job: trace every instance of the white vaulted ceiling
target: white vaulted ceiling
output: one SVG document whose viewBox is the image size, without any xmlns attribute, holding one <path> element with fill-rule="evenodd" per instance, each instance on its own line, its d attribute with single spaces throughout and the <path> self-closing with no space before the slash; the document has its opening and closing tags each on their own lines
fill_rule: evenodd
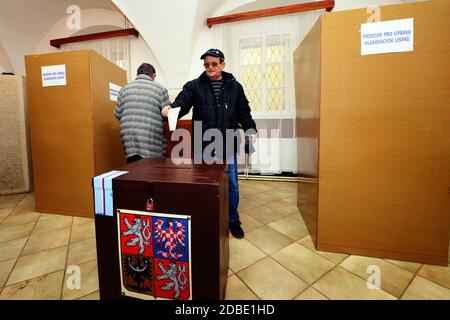
<svg viewBox="0 0 450 320">
<path fill-rule="evenodd" d="M 23 73 L 23 56 L 27 54 L 32 54 L 40 42 L 50 29 L 59 21 L 67 15 L 67 8 L 71 5 L 75 5 L 79 6 L 81 10 L 97 8 L 119 11 L 110 0 L 5 0 L 0 0 L 0 42 L 13 68 L 16 73 Z"/>
</svg>

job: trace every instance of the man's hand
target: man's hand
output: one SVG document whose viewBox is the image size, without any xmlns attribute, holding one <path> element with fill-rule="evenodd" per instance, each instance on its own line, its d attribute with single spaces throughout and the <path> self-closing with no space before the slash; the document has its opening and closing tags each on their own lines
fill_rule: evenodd
<svg viewBox="0 0 450 320">
<path fill-rule="evenodd" d="M 250 135 L 252 143 L 253 144 L 255 144 L 257 139 L 257 135 L 256 134 L 252 134 Z"/>
<path fill-rule="evenodd" d="M 161 112 L 161 115 L 166 118 L 168 117 L 168 113 L 170 108 L 171 110 L 171 106 L 169 105 L 165 106 L 164 106 Z"/>
</svg>

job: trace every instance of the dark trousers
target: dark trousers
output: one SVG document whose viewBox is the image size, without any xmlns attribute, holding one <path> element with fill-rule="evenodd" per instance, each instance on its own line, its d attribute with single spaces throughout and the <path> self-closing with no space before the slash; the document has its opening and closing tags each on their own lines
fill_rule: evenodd
<svg viewBox="0 0 450 320">
<path fill-rule="evenodd" d="M 129 164 L 136 161 L 143 159 L 141 156 L 137 155 L 132 155 L 134 156 L 131 156 L 126 159 L 127 163 L 128 164 Z"/>
</svg>

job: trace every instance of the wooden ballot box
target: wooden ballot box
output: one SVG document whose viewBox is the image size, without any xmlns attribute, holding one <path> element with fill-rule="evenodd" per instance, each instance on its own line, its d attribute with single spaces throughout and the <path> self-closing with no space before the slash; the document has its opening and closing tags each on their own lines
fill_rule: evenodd
<svg viewBox="0 0 450 320">
<path fill-rule="evenodd" d="M 93 203 L 91 184 L 92 177 L 126 163 L 119 132 L 119 124 L 114 115 L 116 87 L 125 85 L 127 80 L 125 71 L 91 50 L 83 50 L 25 56 L 29 112 L 31 145 L 35 192 L 36 211 L 88 217 L 92 217 Z"/>
<path fill-rule="evenodd" d="M 450 2 L 446 0 L 435 0 L 408 4 L 381 6 L 382 22 L 413 18 L 413 51 L 364 55 L 361 51 L 361 25 L 366 23 L 369 16 L 366 9 L 327 13 L 321 16 L 294 54 L 297 115 L 297 131 L 300 142 L 299 148 L 303 167 L 307 161 L 314 164 L 305 173 L 317 179 L 299 183 L 298 205 L 318 250 L 444 265 L 448 263 L 450 216 L 449 174 L 450 170 L 450 102 L 449 98 L 450 60 L 450 21 L 448 17 Z M 402 30 L 393 30 L 394 41 L 403 41 Z"/>
<path fill-rule="evenodd" d="M 228 239 L 228 180 L 225 165 L 175 165 L 172 160 L 167 159 L 143 159 L 95 178 L 93 183 L 95 192 L 96 210 L 95 218 L 100 294 L 101 299 L 166 299 L 173 300 L 224 299 L 227 279 L 229 254 Z M 109 194 L 111 199 L 103 198 Z"/>
</svg>

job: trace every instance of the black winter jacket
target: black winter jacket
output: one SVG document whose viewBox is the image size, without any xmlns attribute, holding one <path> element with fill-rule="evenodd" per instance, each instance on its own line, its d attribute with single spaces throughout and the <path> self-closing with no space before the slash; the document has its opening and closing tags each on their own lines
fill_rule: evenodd
<svg viewBox="0 0 450 320">
<path fill-rule="evenodd" d="M 208 129 L 219 129 L 225 138 L 225 129 L 237 129 L 241 128 L 245 131 L 253 129 L 256 134 L 256 125 L 251 115 L 251 110 L 242 86 L 231 73 L 222 72 L 223 85 L 222 88 L 222 93 L 219 105 L 217 104 L 210 81 L 205 72 L 203 72 L 200 77 L 186 83 L 181 91 L 171 105 L 174 108 L 180 107 L 179 119 L 189 113 L 191 107 L 194 107 L 193 112 L 193 136 L 195 136 L 194 127 L 194 121 L 202 121 L 202 135 Z M 235 142 L 235 153 L 240 141 Z"/>
</svg>

